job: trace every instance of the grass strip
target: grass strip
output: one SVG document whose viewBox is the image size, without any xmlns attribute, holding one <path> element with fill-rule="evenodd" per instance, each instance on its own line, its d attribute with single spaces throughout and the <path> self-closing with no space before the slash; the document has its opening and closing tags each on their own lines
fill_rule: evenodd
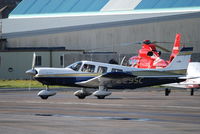
<svg viewBox="0 0 200 134">
<path fill-rule="evenodd" d="M 39 81 L 33 80 L 0 80 L 0 88 L 30 88 L 28 87 L 35 88 L 44 88 L 45 86 L 38 82 Z M 50 86 L 53 87 L 62 87 L 60 86 Z"/>
</svg>

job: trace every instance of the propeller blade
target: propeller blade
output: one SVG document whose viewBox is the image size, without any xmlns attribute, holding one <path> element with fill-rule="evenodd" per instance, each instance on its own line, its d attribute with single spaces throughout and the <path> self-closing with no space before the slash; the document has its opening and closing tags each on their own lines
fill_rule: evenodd
<svg viewBox="0 0 200 134">
<path fill-rule="evenodd" d="M 30 75 L 30 79 L 29 88 L 28 87 L 29 91 L 31 90 L 31 86 L 33 78 L 33 76 L 37 74 L 37 71 L 35 69 L 36 55 L 35 51 L 33 54 L 32 64 L 32 68 L 26 71 L 26 74 Z"/>
<path fill-rule="evenodd" d="M 35 67 L 36 57 L 36 53 L 34 51 L 33 56 L 32 65 L 32 69 L 36 68 Z"/>
</svg>

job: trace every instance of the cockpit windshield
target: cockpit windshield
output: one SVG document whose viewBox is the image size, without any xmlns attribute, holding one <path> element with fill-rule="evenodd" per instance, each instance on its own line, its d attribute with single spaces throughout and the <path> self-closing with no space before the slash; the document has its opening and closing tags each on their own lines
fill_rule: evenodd
<svg viewBox="0 0 200 134">
<path fill-rule="evenodd" d="M 80 68 L 82 64 L 82 62 L 78 62 L 74 63 L 66 67 L 70 68 L 75 71 L 79 71 Z"/>
</svg>

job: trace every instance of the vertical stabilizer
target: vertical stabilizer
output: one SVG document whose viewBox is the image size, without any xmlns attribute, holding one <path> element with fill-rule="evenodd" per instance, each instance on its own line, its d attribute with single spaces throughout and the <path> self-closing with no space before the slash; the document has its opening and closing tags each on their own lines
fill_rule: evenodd
<svg viewBox="0 0 200 134">
<path fill-rule="evenodd" d="M 169 63 L 176 57 L 179 52 L 180 44 L 181 38 L 181 34 L 179 33 L 177 33 L 175 38 L 174 45 L 172 50 L 172 54 L 170 56 Z"/>
</svg>

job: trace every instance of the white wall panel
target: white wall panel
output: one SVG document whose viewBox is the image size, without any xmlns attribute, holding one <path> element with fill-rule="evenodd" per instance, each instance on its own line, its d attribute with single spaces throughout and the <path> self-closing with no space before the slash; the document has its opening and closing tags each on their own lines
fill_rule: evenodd
<svg viewBox="0 0 200 134">
<path fill-rule="evenodd" d="M 120 11 L 132 10 L 143 0 L 111 0 L 100 10 L 103 11 L 118 11 L 122 10 Z"/>
</svg>

